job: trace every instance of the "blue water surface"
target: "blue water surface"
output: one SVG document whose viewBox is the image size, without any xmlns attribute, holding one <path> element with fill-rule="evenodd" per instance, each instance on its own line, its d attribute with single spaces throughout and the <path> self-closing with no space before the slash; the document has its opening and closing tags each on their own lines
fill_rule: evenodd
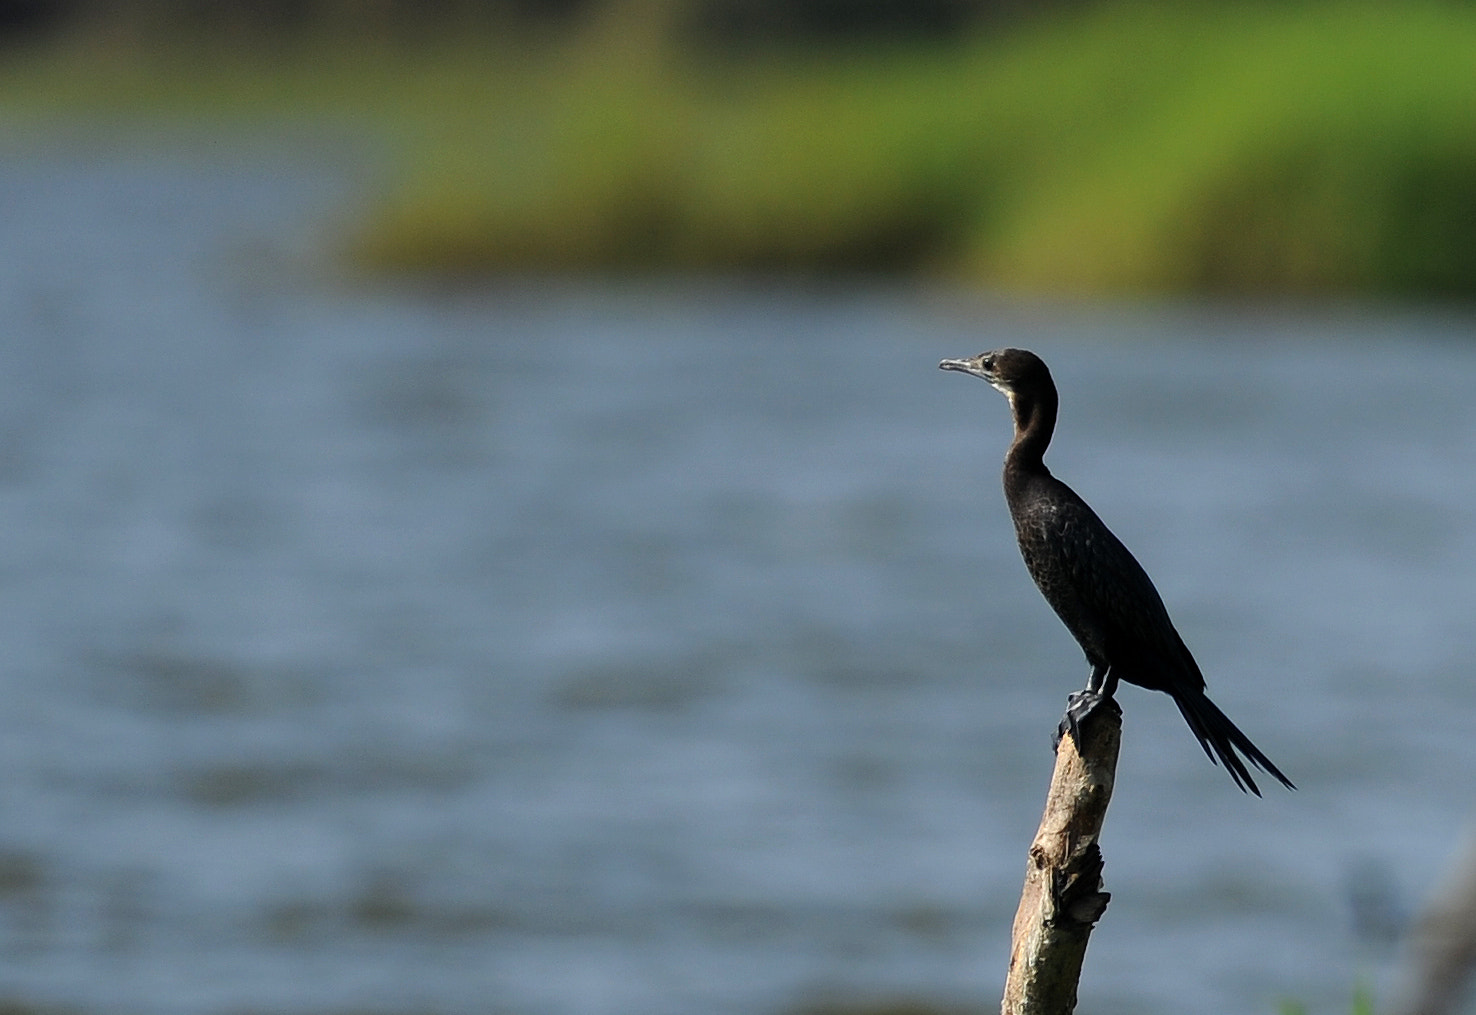
<svg viewBox="0 0 1476 1015">
<path fill-rule="evenodd" d="M 0 1003 L 84 1013 L 487 1013 L 517 1015 L 771 1015 L 823 1003 L 996 1007 L 1010 926 L 1052 760 L 1049 735 L 1086 664 L 1019 564 L 997 479 L 1010 428 L 1006 403 L 983 383 L 935 369 L 939 358 L 1023 344 L 1052 364 L 1064 401 L 1051 467 L 1086 496 L 1150 570 L 1222 706 L 1301 787 L 1246 798 L 1201 753 L 1167 697 L 1124 687 L 1125 743 L 1103 844 L 1111 903 L 1089 950 L 1080 1009 L 1097 1013 L 1270 1012 L 1289 997 L 1337 1013 L 1360 981 L 1393 991 L 1400 953 L 1388 942 L 1455 851 L 1476 796 L 1470 661 L 1476 657 L 1476 320 L 1450 312 L 1348 307 L 1036 306 L 861 280 L 815 284 L 508 279 L 465 288 L 347 277 L 329 267 L 334 224 L 353 209 L 355 186 L 310 159 L 266 153 L 125 155 L 77 144 L 0 160 Z"/>
</svg>

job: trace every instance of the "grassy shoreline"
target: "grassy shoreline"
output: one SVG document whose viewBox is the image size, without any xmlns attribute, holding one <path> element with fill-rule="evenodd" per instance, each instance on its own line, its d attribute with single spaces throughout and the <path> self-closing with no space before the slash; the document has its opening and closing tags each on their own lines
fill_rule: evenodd
<svg viewBox="0 0 1476 1015">
<path fill-rule="evenodd" d="M 611 24 L 559 42 L 465 40 L 398 48 L 313 42 L 274 56 L 168 48 L 156 51 L 76 45 L 12 60 L 0 72 L 0 113 L 13 122 L 71 115 L 169 115 L 211 121 L 344 121 L 385 140 L 395 157 L 385 184 L 344 238 L 346 256 L 372 270 L 469 274 L 510 270 L 666 269 L 821 273 L 852 269 L 912 273 L 1011 290 L 1074 295 L 1117 293 L 1354 293 L 1460 296 L 1476 291 L 1476 10 L 1436 4 L 1104 5 L 965 43 L 767 57 L 741 63 L 679 51 L 658 35 Z"/>
</svg>

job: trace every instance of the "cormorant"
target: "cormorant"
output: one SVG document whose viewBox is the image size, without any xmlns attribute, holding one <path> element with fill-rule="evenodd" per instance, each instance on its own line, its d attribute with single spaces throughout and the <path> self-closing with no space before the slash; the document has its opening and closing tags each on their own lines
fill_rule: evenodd
<svg viewBox="0 0 1476 1015">
<path fill-rule="evenodd" d="M 1130 552 L 1074 491 L 1051 474 L 1042 460 L 1056 423 L 1059 396 L 1046 364 L 1030 351 L 1003 348 L 966 359 L 943 359 L 939 368 L 964 372 L 984 379 L 1008 397 L 1016 431 L 1004 461 L 1003 486 L 1023 559 L 1038 588 L 1082 648 L 1092 669 L 1085 689 L 1072 695 L 1061 733 L 1075 736 L 1077 724 L 1114 695 L 1119 680 L 1170 694 L 1210 760 L 1222 762 L 1239 788 L 1261 795 L 1244 762 L 1248 761 L 1292 789 L 1294 784 L 1206 697 L 1203 674 L 1178 634 L 1151 579 Z"/>
</svg>

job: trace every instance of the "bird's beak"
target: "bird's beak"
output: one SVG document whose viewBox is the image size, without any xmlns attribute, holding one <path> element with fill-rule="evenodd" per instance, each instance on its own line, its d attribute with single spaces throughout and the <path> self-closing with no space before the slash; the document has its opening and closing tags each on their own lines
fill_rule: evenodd
<svg viewBox="0 0 1476 1015">
<path fill-rule="evenodd" d="M 940 369 L 963 372 L 983 379 L 990 380 L 983 368 L 978 356 L 965 359 L 943 359 L 939 365 Z"/>
</svg>

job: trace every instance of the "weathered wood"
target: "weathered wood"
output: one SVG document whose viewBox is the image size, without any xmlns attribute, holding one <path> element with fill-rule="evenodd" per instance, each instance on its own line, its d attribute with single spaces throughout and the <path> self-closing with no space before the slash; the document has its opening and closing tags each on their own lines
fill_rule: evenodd
<svg viewBox="0 0 1476 1015">
<path fill-rule="evenodd" d="M 1070 735 L 1062 738 L 1042 821 L 1030 849 L 1023 893 L 1013 926 L 1011 959 L 1001 1010 L 1003 1015 L 1069 1015 L 1075 1009 L 1078 983 L 1090 932 L 1107 907 L 1110 895 L 1102 890 L 1102 860 L 1098 839 L 1112 793 L 1121 737 L 1121 712 L 1110 698 L 1080 725 L 1081 746 Z"/>
</svg>

